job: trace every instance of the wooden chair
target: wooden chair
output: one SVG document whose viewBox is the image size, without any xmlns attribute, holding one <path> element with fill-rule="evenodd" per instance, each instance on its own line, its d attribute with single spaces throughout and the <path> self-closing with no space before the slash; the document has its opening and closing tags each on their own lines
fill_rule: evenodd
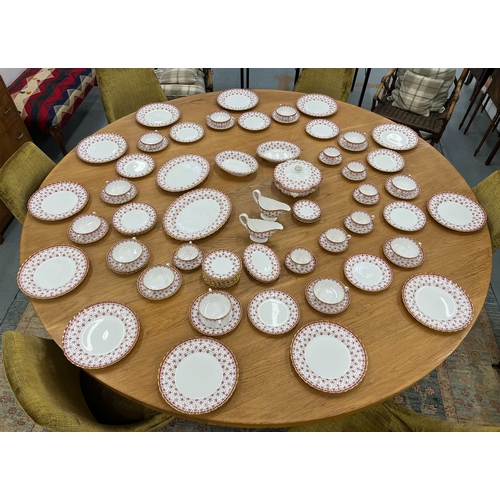
<svg viewBox="0 0 500 500">
<path fill-rule="evenodd" d="M 142 106 L 156 102 L 161 102 L 168 101 L 152 68 L 96 68 L 96 74 L 104 109 L 108 122 L 111 123 L 133 112 L 135 112 Z"/>
<path fill-rule="evenodd" d="M 31 141 L 22 145 L 6 162 L 0 170 L 0 198 L 11 212 L 21 224 L 23 224 L 27 213 L 27 204 L 31 195 L 37 190 L 44 180 L 56 164 Z"/>
<path fill-rule="evenodd" d="M 473 78 L 476 82 L 473 91 L 470 98 L 470 102 L 468 107 L 459 125 L 460 130 L 466 119 L 482 88 L 489 77 L 492 73 L 494 69 L 488 68 L 470 68 L 464 84 L 469 85 Z M 464 135 L 466 132 L 464 130 Z"/>
<path fill-rule="evenodd" d="M 3 359 L 7 378 L 16 399 L 27 415 L 39 426 L 57 432 L 92 432 L 155 431 L 167 425 L 174 417 L 153 411 L 121 396 L 102 385 L 68 360 L 61 349 L 54 341 L 13 331 L 5 331 L 2 336 Z"/>
<path fill-rule="evenodd" d="M 351 89 L 355 68 L 304 68 L 300 73 L 296 82 L 293 90 L 297 92 L 308 93 L 317 93 L 327 95 L 337 100 L 347 102 Z"/>
<path fill-rule="evenodd" d="M 431 111 L 428 117 L 394 106 L 391 100 L 392 93 L 396 88 L 396 84 L 398 76 L 398 68 L 393 68 L 383 77 L 379 86 L 373 98 L 371 110 L 376 113 L 397 123 L 410 127 L 419 134 L 419 136 L 429 141 L 431 145 L 438 144 L 452 115 L 459 97 L 462 86 L 469 69 L 464 69 L 459 78 L 455 78 L 447 100 L 444 104 L 443 112 Z M 426 133 L 425 137 L 422 133 Z"/>
</svg>

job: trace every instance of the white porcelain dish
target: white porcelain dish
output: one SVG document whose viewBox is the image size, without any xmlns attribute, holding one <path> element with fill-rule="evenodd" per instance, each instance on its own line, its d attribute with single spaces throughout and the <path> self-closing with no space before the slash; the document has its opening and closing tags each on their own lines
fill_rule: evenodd
<svg viewBox="0 0 500 500">
<path fill-rule="evenodd" d="M 87 235 L 97 230 L 100 226 L 102 222 L 101 218 L 94 213 L 80 215 L 75 218 L 72 223 L 72 227 L 74 232 L 81 235 Z"/>
<path fill-rule="evenodd" d="M 384 207 L 383 214 L 384 219 L 392 226 L 397 229 L 405 231 L 417 231 L 423 228 L 426 223 L 426 217 L 424 212 L 417 206 L 407 201 L 397 201 L 389 204 Z"/>
<path fill-rule="evenodd" d="M 250 109 L 256 106 L 259 101 L 257 94 L 247 89 L 229 89 L 220 93 L 217 97 L 217 102 L 223 109 L 238 111 L 242 111 Z"/>
<path fill-rule="evenodd" d="M 302 96 L 298 99 L 296 104 L 298 109 L 303 113 L 309 116 L 318 117 L 325 117 L 330 116 L 337 112 L 338 108 L 337 102 L 332 98 L 323 94 L 312 93 Z"/>
<path fill-rule="evenodd" d="M 324 314 L 338 314 L 346 310 L 350 303 L 351 298 L 350 295 L 349 288 L 339 281 L 332 278 L 318 278 L 311 281 L 307 286 L 305 290 L 305 296 L 308 303 L 313 309 Z M 318 299 L 315 292 L 317 284 L 327 279 L 330 282 L 335 283 L 335 287 L 339 290 L 343 289 L 343 295 L 342 299 L 335 303 L 328 304 Z"/>
<path fill-rule="evenodd" d="M 241 274 L 242 264 L 240 257 L 235 253 L 229 250 L 223 249 L 219 249 L 208 253 L 203 260 L 202 267 L 203 273 L 211 279 L 211 280 L 223 282 L 229 280 Z"/>
<path fill-rule="evenodd" d="M 161 364 L 158 375 L 159 390 L 166 402 L 178 411 L 192 415 L 208 413 L 223 405 L 231 396 L 236 388 L 238 377 L 238 364 L 232 352 L 218 340 L 211 338 L 192 338 L 184 341 L 177 345 L 166 355 Z"/>
<path fill-rule="evenodd" d="M 225 130 L 229 129 L 234 126 L 236 122 L 234 117 L 233 117 L 228 113 L 224 111 L 215 111 L 206 117 L 206 124 L 211 128 L 215 130 Z"/>
<path fill-rule="evenodd" d="M 156 102 L 140 107 L 136 114 L 136 120 L 142 125 L 150 127 L 164 127 L 174 123 L 180 118 L 180 110 L 175 106 L 165 102 Z"/>
<path fill-rule="evenodd" d="M 419 242 L 416 241 L 411 238 L 404 236 L 400 236 L 391 238 L 384 243 L 383 248 L 384 254 L 389 261 L 394 264 L 404 268 L 415 268 L 422 264 L 424 260 L 424 253 Z"/>
<path fill-rule="evenodd" d="M 292 365 L 304 382 L 314 388 L 327 393 L 341 393 L 352 389 L 362 381 L 367 369 L 367 357 L 365 349 L 357 337 L 349 330 L 339 324 L 327 321 L 316 321 L 303 326 L 294 336 L 290 350 Z"/>
<path fill-rule="evenodd" d="M 275 186 L 283 193 L 293 197 L 306 196 L 317 189 L 322 180 L 322 174 L 320 170 L 310 162 L 304 160 L 292 159 L 279 164 L 275 168 L 273 174 Z"/>
<path fill-rule="evenodd" d="M 339 133 L 339 129 L 338 125 L 333 122 L 329 120 L 321 119 L 316 119 L 308 122 L 305 128 L 306 132 L 313 137 L 320 139 L 330 139 L 336 137 Z"/>
<path fill-rule="evenodd" d="M 341 152 L 337 147 L 331 146 L 327 146 L 320 153 L 318 156 L 319 160 L 323 163 L 330 166 L 337 165 L 341 163 L 343 159 Z"/>
<path fill-rule="evenodd" d="M 375 149 L 377 150 L 370 151 L 367 156 L 367 162 L 374 168 L 382 172 L 387 172 L 392 173 L 401 171 L 404 168 L 405 164 L 404 158 L 398 153 L 395 151 L 387 149 Z"/>
<path fill-rule="evenodd" d="M 79 142 L 76 148 L 76 155 L 82 160 L 89 163 L 100 164 L 110 162 L 119 158 L 126 152 L 128 146 L 126 140 L 120 135 L 112 133 L 97 133 L 85 138 Z"/>
<path fill-rule="evenodd" d="M 344 274 L 351 284 L 363 290 L 371 292 L 376 292 L 384 290 L 392 283 L 393 275 L 391 268 L 384 260 L 374 255 L 368 254 L 357 254 L 348 258 L 344 264 Z"/>
<path fill-rule="evenodd" d="M 302 222 L 310 223 L 315 222 L 320 219 L 321 215 L 321 207 L 315 202 L 311 200 L 306 199 L 302 199 L 294 203 L 292 207 L 292 213 L 296 219 Z"/>
<path fill-rule="evenodd" d="M 321 247 L 326 250 L 330 252 L 336 253 L 345 251 L 349 247 L 351 235 L 346 233 L 341 227 L 332 227 L 322 232 L 318 238 L 318 242 Z"/>
<path fill-rule="evenodd" d="M 250 155 L 240 151 L 228 150 L 218 153 L 215 157 L 215 163 L 223 170 L 235 176 L 246 176 L 255 172 L 258 167 L 258 162 Z"/>
<path fill-rule="evenodd" d="M 132 201 L 138 193 L 138 189 L 134 183 L 130 182 L 130 188 L 127 192 L 122 195 L 112 195 L 108 194 L 107 189 L 107 183 L 101 190 L 100 195 L 100 199 L 105 202 L 112 205 L 120 205 Z"/>
<path fill-rule="evenodd" d="M 204 188 L 200 188 L 189 192 L 182 195 L 169 206 L 166 211 L 163 220 L 163 227 L 167 234 L 175 239 L 183 241 L 197 240 L 210 235 L 222 227 L 227 221 L 231 213 L 232 205 L 229 197 L 220 191 L 214 189 Z"/>
<path fill-rule="evenodd" d="M 89 267 L 89 261 L 85 253 L 79 248 L 68 245 L 57 245 L 40 250 L 28 258 L 21 266 L 18 272 L 17 281 L 20 290 L 29 297 L 41 299 L 48 299 L 65 295 L 77 287 L 86 277 Z"/>
<path fill-rule="evenodd" d="M 151 300 L 163 300 L 172 296 L 180 289 L 182 282 L 182 278 L 180 273 L 175 267 L 168 265 L 158 265 L 149 267 L 142 272 L 137 281 L 137 288 L 139 293 L 144 297 Z"/>
<path fill-rule="evenodd" d="M 107 266 L 115 273 L 123 275 L 127 275 L 135 273 L 143 269 L 148 264 L 150 257 L 150 253 L 148 247 L 141 241 L 140 241 L 134 238 L 118 241 L 108 252 L 106 259 Z M 128 247 L 124 252 L 125 255 L 129 255 L 133 254 L 135 248 L 140 248 L 140 251 L 135 250 L 135 254 L 128 258 L 137 257 L 132 260 L 127 261 L 125 257 L 122 262 L 115 259 L 120 257 L 120 247 L 123 245 L 127 246 L 131 242 L 137 243 L 137 247 L 128 246 Z"/>
<path fill-rule="evenodd" d="M 293 106 L 285 104 L 281 104 L 272 113 L 272 118 L 276 121 L 283 124 L 294 123 L 299 120 L 300 116 L 297 109 Z"/>
<path fill-rule="evenodd" d="M 370 183 L 364 183 L 354 189 L 352 194 L 354 199 L 360 203 L 366 205 L 374 205 L 380 201 L 380 195 L 376 186 Z"/>
<path fill-rule="evenodd" d="M 41 188 L 31 195 L 28 201 L 27 208 L 30 214 L 37 219 L 47 221 L 56 221 L 65 219 L 74 215 L 84 208 L 88 201 L 89 197 L 88 191 L 81 185 L 75 182 L 62 181 L 51 184 Z"/>
<path fill-rule="evenodd" d="M 419 274 L 410 278 L 403 287 L 402 295 L 404 305 L 413 317 L 422 324 L 434 330 L 445 332 L 453 332 L 461 330 L 470 324 L 473 318 L 474 311 L 472 303 L 467 293 L 455 282 L 443 276 L 432 274 Z"/>
<path fill-rule="evenodd" d="M 301 152 L 300 148 L 295 144 L 285 141 L 268 141 L 259 145 L 257 149 L 257 153 L 261 158 L 274 163 L 279 163 L 297 158 Z"/>
<path fill-rule="evenodd" d="M 407 200 L 415 199 L 420 193 L 420 187 L 416 181 L 412 176 L 408 175 L 399 174 L 394 176 L 390 178 L 386 181 L 385 186 L 386 190 L 393 196 L 400 199 Z"/>
<path fill-rule="evenodd" d="M 365 166 L 362 162 L 354 160 L 356 161 L 351 161 L 343 167 L 341 172 L 343 176 L 349 180 L 354 181 L 361 181 L 366 179 L 368 174 L 367 170 Z"/>
<path fill-rule="evenodd" d="M 176 157 L 170 160 L 159 169 L 157 176 L 157 182 L 160 187 L 166 191 L 171 192 L 180 192 L 188 190 L 199 185 L 206 179 L 210 172 L 210 164 L 203 156 L 191 154 Z"/>
<path fill-rule="evenodd" d="M 62 341 L 62 348 L 65 355 L 73 364 L 85 369 L 97 369 L 112 365 L 124 358 L 132 349 L 136 343 L 139 336 L 140 328 L 139 320 L 134 312 L 125 305 L 115 302 L 104 302 L 94 304 L 82 310 L 71 319 L 64 331 Z"/>
<path fill-rule="evenodd" d="M 259 112 L 246 112 L 241 115 L 238 119 L 238 124 L 244 129 L 252 131 L 258 131 L 266 129 L 270 126 L 271 120 L 268 116 L 263 113 Z"/>
<path fill-rule="evenodd" d="M 243 256 L 243 263 L 249 274 L 255 279 L 261 282 L 266 283 L 274 281 L 279 277 L 281 269 L 281 265 L 277 256 L 268 246 L 256 243 L 248 246 L 245 250 Z"/>
<path fill-rule="evenodd" d="M 190 241 L 179 246 L 174 253 L 172 259 L 175 266 L 179 269 L 187 271 L 193 270 L 198 268 L 202 264 L 204 257 L 204 252 L 198 246 L 194 244 Z"/>
<path fill-rule="evenodd" d="M 367 148 L 369 144 L 367 139 L 361 142 L 358 142 L 359 137 L 364 135 L 363 133 L 356 131 L 351 131 L 341 134 L 338 138 L 338 144 L 344 149 L 351 152 L 359 152 L 363 151 Z"/>
<path fill-rule="evenodd" d="M 126 179 L 118 178 L 119 179 L 114 179 L 110 181 L 107 181 L 104 187 L 104 190 L 107 195 L 113 197 L 117 197 L 122 196 L 129 192 L 132 188 L 133 184 Z"/>
<path fill-rule="evenodd" d="M 287 333 L 295 327 L 299 321 L 300 313 L 299 305 L 293 297 L 287 293 L 280 290 L 272 289 L 268 289 L 258 293 L 250 300 L 247 311 L 248 317 L 253 326 L 263 333 L 274 335 L 279 335 Z"/>
<path fill-rule="evenodd" d="M 368 212 L 362 210 L 358 210 L 347 215 L 344 219 L 344 225 L 352 232 L 359 234 L 367 234 L 374 230 L 374 220 L 375 216 L 368 213 Z"/>
<path fill-rule="evenodd" d="M 394 150 L 400 150 L 404 151 L 412 149 L 418 145 L 418 135 L 411 128 L 398 124 L 392 123 L 390 124 L 383 124 L 375 127 L 372 131 L 371 135 L 374 141 L 383 147 Z"/>
<path fill-rule="evenodd" d="M 285 266 L 292 272 L 299 274 L 307 274 L 313 271 L 316 267 L 316 259 L 310 250 L 304 247 L 296 247 L 289 252 L 285 257 L 284 262 Z"/>
<path fill-rule="evenodd" d="M 151 205 L 144 203 L 134 202 L 121 206 L 114 214 L 112 220 L 112 224 L 115 229 L 122 234 L 129 235 L 137 235 L 142 234 L 150 230 L 155 226 L 157 219 L 157 215 L 155 210 Z"/>
<path fill-rule="evenodd" d="M 195 123 L 187 122 L 182 122 L 173 126 L 170 130 L 170 137 L 174 140 L 178 142 L 185 143 L 189 143 L 197 141 L 201 139 L 204 135 L 204 131 L 203 127 Z"/>
<path fill-rule="evenodd" d="M 93 231 L 86 233 L 78 232 L 74 230 L 75 224 L 79 224 L 79 217 L 85 217 L 90 214 L 84 214 L 76 218 L 75 218 L 73 222 L 68 229 L 68 238 L 73 242 L 79 244 L 88 244 L 96 242 L 103 238 L 107 234 L 109 230 L 109 223 L 103 217 L 97 216 L 100 222 L 98 227 Z"/>
<path fill-rule="evenodd" d="M 142 151 L 148 153 L 152 153 L 161 151 L 165 149 L 168 145 L 168 138 L 156 131 L 152 132 L 149 132 L 142 134 L 137 142 L 137 147 Z"/>
<path fill-rule="evenodd" d="M 486 224 L 487 218 L 485 211 L 477 202 L 468 197 L 458 193 L 450 192 L 442 192 L 434 195 L 427 201 L 427 209 L 430 215 L 440 224 L 450 229 L 461 232 L 471 232 L 479 230 Z"/>
<path fill-rule="evenodd" d="M 131 154 L 120 158 L 116 165 L 116 170 L 119 175 L 126 178 L 140 178 L 146 176 L 154 170 L 155 166 L 154 160 L 150 155 L 144 154 Z"/>
</svg>

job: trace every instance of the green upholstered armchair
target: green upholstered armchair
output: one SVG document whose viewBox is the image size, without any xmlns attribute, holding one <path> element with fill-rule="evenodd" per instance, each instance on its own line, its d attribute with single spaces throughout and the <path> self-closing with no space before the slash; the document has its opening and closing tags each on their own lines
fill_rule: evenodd
<svg viewBox="0 0 500 500">
<path fill-rule="evenodd" d="M 108 122 L 111 123 L 133 112 L 135 112 L 141 107 L 148 104 L 167 101 L 167 99 L 157 78 L 152 68 L 96 68 L 96 74 L 104 109 Z"/>
<path fill-rule="evenodd" d="M 500 246 L 500 169 L 491 174 L 473 188 L 473 191 L 478 201 L 485 211 L 487 215 L 487 223 L 490 233 L 493 254 Z"/>
<path fill-rule="evenodd" d="M 44 180 L 54 167 L 55 163 L 32 142 L 26 142 L 9 158 L 0 170 L 0 198 L 20 223 L 23 224 L 27 213 L 27 204 L 32 194 L 37 190 Z"/>
<path fill-rule="evenodd" d="M 318 93 L 327 95 L 339 101 L 347 102 L 349 97 L 350 91 L 355 70 L 354 68 L 304 68 L 301 72 L 295 85 L 293 90 L 298 92 L 307 93 Z"/>
<path fill-rule="evenodd" d="M 68 360 L 57 344 L 52 340 L 28 335 L 13 331 L 5 331 L 2 336 L 3 359 L 7 378 L 15 397 L 25 412 L 36 424 L 52 431 L 67 432 L 89 432 L 154 431 L 163 427 L 174 418 L 166 414 L 158 413 L 121 396 L 98 382 Z"/>
</svg>

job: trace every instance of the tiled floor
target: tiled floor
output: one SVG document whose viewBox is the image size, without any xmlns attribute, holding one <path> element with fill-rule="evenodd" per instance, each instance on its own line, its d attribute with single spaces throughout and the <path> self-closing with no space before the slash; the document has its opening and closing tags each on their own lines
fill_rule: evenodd
<svg viewBox="0 0 500 500">
<path fill-rule="evenodd" d="M 457 107 L 438 148 L 460 173 L 471 187 L 500 167 L 500 152 L 488 167 L 484 163 L 498 137 L 496 132 L 491 133 L 478 155 L 474 158 L 473 153 L 477 146 L 489 123 L 490 119 L 485 112 L 478 114 L 466 136 L 458 127 L 468 105 L 474 83 L 464 87 Z M 19 266 L 19 241 L 22 228 L 17 221 L 13 221 L 4 233 L 5 241 L 0 247 L 0 320 L 4 316 L 18 290 L 16 277 Z M 64 132 L 68 151 L 74 148 L 80 140 L 97 131 L 107 124 L 98 88 L 94 87 L 88 96 L 66 126 Z M 273 89 L 292 90 L 295 73 L 295 68 L 279 69 L 258 69 L 254 68 L 249 70 L 249 89 Z M 240 68 L 221 69 L 216 67 L 213 71 L 214 92 L 231 88 L 240 87 Z M 389 70 L 385 69 L 372 69 L 362 106 L 370 110 L 372 98 L 382 77 Z M 62 155 L 52 136 L 33 137 L 34 142 L 56 162 L 61 159 Z M 500 251 L 493 258 L 492 287 L 498 302 L 500 299 Z M 359 69 L 355 86 L 349 98 L 351 104 L 358 104 L 365 73 L 365 69 Z"/>
</svg>

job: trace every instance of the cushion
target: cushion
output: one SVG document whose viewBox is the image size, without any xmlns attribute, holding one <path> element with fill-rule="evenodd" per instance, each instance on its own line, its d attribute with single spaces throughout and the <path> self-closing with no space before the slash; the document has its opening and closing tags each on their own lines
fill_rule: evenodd
<svg viewBox="0 0 500 500">
<path fill-rule="evenodd" d="M 448 93 L 450 88 L 454 82 L 457 69 L 455 68 L 398 68 L 398 77 L 395 83 L 395 88 L 389 100 L 396 100 L 406 71 L 410 70 L 415 74 L 431 78 L 443 80 L 443 83 L 431 106 L 430 112 L 436 112 L 440 113 L 444 111 L 444 106 L 448 97 Z"/>
<path fill-rule="evenodd" d="M 414 113 L 426 117 L 430 116 L 430 110 L 434 100 L 444 81 L 418 75 L 409 70 L 405 74 L 398 95 L 392 105 L 397 107 Z"/>
<path fill-rule="evenodd" d="M 166 97 L 170 100 L 206 92 L 205 75 L 202 69 L 189 69 L 190 71 L 194 71 L 196 75 L 195 79 L 192 84 L 177 82 L 179 83 L 164 83 L 160 80 L 160 85 Z M 172 69 L 167 71 L 178 72 L 178 76 L 187 69 Z M 179 76 L 178 80 L 183 80 Z M 188 81 L 187 77 L 184 81 Z"/>
<path fill-rule="evenodd" d="M 196 83 L 197 75 L 197 68 L 155 68 L 155 73 L 161 85 L 162 84 L 171 84 L 192 85 Z"/>
</svg>

